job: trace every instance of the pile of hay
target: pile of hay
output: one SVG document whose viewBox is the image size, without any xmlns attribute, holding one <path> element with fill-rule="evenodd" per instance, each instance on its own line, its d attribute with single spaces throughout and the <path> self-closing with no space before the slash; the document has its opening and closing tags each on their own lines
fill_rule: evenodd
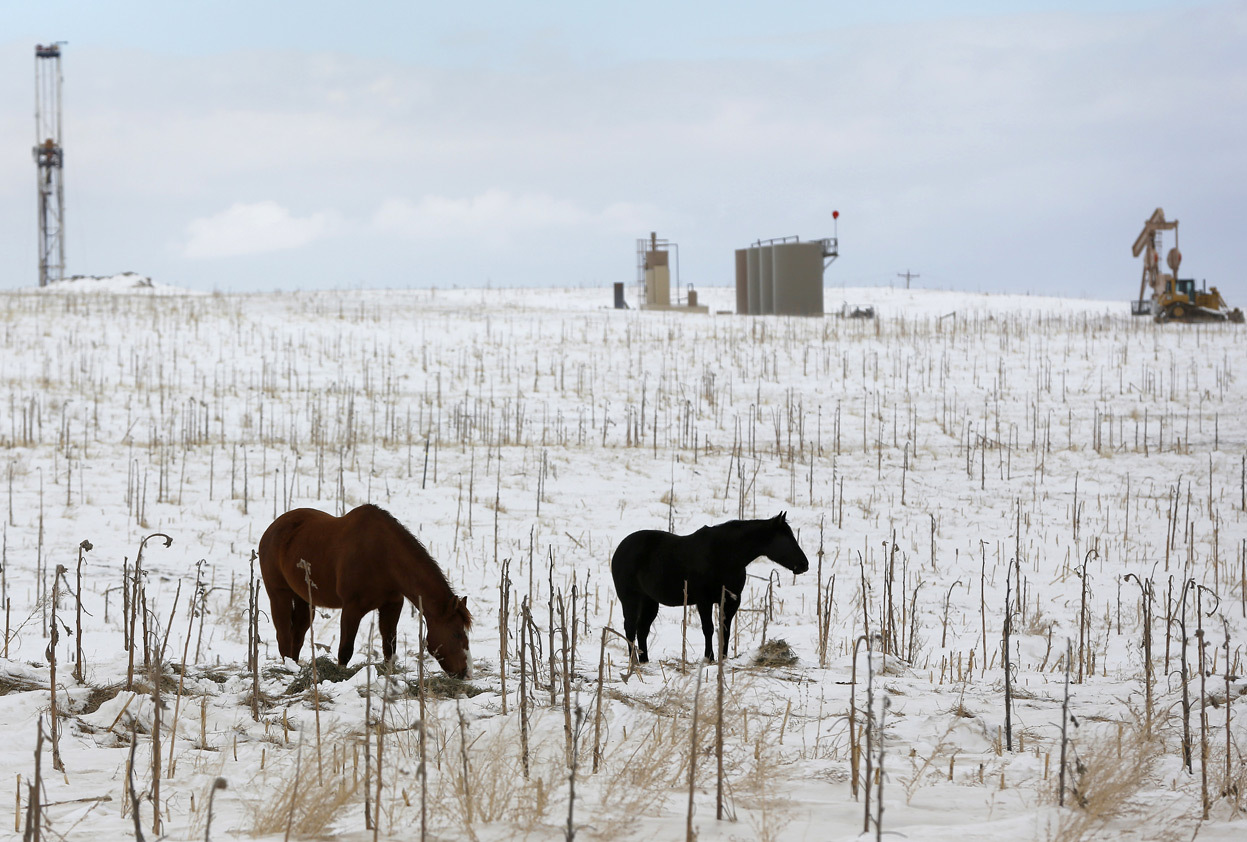
<svg viewBox="0 0 1247 842">
<path fill-rule="evenodd" d="M 752 661 L 754 666 L 765 667 L 789 667 L 795 665 L 798 661 L 797 655 L 788 643 L 782 639 L 772 639 L 760 646 Z"/>
<path fill-rule="evenodd" d="M 316 673 L 316 679 L 320 682 L 328 681 L 333 683 L 337 683 L 349 679 L 363 668 L 363 664 L 352 667 L 339 665 L 337 661 L 327 656 L 321 656 L 315 659 Z M 296 678 L 287 688 L 286 693 L 288 695 L 304 692 L 312 687 L 313 683 L 312 666 L 310 662 L 302 666 Z"/>
</svg>

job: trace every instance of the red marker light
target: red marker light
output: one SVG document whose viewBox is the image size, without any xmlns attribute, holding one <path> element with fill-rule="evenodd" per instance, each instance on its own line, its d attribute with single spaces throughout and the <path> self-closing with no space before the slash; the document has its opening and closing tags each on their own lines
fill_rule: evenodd
<svg viewBox="0 0 1247 842">
<path fill-rule="evenodd" d="M 839 214 L 838 210 L 832 212 L 833 219 L 837 219 L 838 221 Z"/>
</svg>

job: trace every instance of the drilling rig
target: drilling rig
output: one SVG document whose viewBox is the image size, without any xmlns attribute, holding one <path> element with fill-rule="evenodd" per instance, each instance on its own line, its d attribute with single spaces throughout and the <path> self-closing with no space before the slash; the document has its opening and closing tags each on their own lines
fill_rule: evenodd
<svg viewBox="0 0 1247 842">
<path fill-rule="evenodd" d="M 33 153 L 37 166 L 39 245 L 39 286 L 43 286 L 64 279 L 65 267 L 63 168 L 64 155 L 61 143 L 61 41 L 46 45 L 37 45 L 35 49 L 36 109 L 36 143 Z"/>
<path fill-rule="evenodd" d="M 1133 246 L 1134 257 L 1143 256 L 1144 263 L 1138 300 L 1132 302 L 1132 315 L 1152 315 L 1156 322 L 1225 322 L 1243 323 L 1244 315 L 1239 308 L 1230 309 L 1216 287 L 1197 290 L 1194 279 L 1178 279 L 1178 271 L 1182 258 L 1178 245 L 1178 220 L 1166 220 L 1163 209 L 1157 208 L 1145 223 Z M 1162 248 L 1162 233 L 1171 229 L 1174 233 L 1174 245 L 1166 256 L 1166 263 L 1172 274 L 1160 272 L 1159 255 Z M 1144 297 L 1150 289 L 1150 297 Z"/>
</svg>

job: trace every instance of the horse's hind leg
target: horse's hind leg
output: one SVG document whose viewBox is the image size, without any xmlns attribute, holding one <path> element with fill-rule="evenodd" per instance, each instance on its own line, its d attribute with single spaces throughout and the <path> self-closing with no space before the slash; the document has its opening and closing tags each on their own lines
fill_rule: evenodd
<svg viewBox="0 0 1247 842">
<path fill-rule="evenodd" d="M 651 626 L 658 613 L 659 603 L 647 596 L 640 596 L 638 600 L 637 621 L 637 641 L 639 652 L 639 659 L 641 663 L 647 663 L 649 659 L 648 654 L 648 637 Z"/>
<path fill-rule="evenodd" d="M 291 592 L 292 609 L 288 625 L 290 637 L 289 650 L 289 657 L 297 662 L 306 635 L 311 622 L 311 609 L 308 603 L 295 593 Z M 314 660 L 315 653 L 311 652 Z"/>
<path fill-rule="evenodd" d="M 638 597 L 635 592 L 620 590 L 617 586 L 617 591 L 621 604 L 625 638 L 631 647 L 635 647 L 637 635 L 637 622 L 639 607 Z"/>
<path fill-rule="evenodd" d="M 276 633 L 279 653 L 282 658 L 291 657 L 292 645 L 292 636 L 291 631 L 292 625 L 293 591 L 287 590 L 269 590 L 270 610 Z"/>
<path fill-rule="evenodd" d="M 724 613 L 721 620 L 722 626 L 722 638 L 723 644 L 721 648 L 720 656 L 725 657 L 727 643 L 731 638 L 732 626 L 735 615 L 740 605 L 740 600 L 739 595 L 732 594 L 729 590 L 723 603 L 723 609 Z"/>
</svg>

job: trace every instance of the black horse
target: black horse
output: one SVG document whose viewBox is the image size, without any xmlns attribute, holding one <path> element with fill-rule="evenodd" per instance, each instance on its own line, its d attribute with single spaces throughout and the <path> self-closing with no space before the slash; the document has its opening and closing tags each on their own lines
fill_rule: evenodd
<svg viewBox="0 0 1247 842">
<path fill-rule="evenodd" d="M 724 642 L 728 639 L 733 617 L 739 606 L 748 563 L 764 556 L 799 575 L 809 569 L 809 562 L 798 544 L 783 512 L 771 519 L 729 521 L 719 525 L 703 527 L 691 535 L 681 536 L 657 530 L 639 530 L 621 540 L 610 563 L 617 594 L 622 604 L 625 634 L 630 644 L 636 642 L 641 663 L 648 662 L 647 636 L 660 604 L 670 606 L 697 605 L 705 639 L 705 658 L 714 661 L 713 632 L 713 608 L 727 588 L 722 620 Z"/>
</svg>

